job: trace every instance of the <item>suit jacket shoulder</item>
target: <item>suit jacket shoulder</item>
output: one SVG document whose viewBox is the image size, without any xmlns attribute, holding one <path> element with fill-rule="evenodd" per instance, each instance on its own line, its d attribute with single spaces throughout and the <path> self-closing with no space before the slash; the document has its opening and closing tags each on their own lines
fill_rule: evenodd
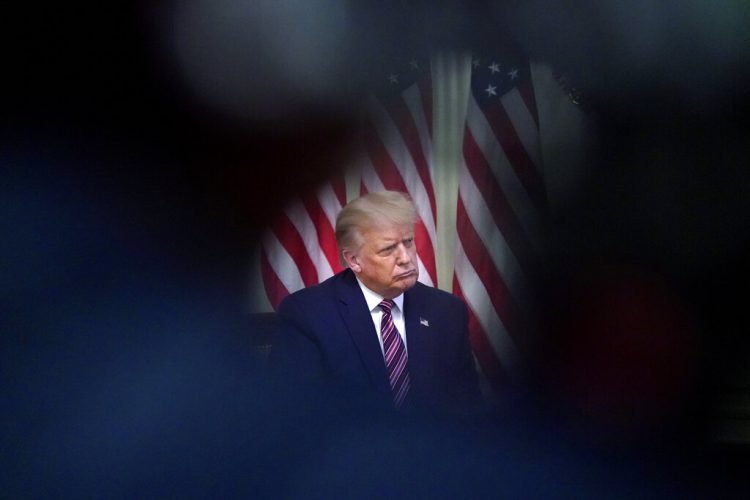
<svg viewBox="0 0 750 500">
<path fill-rule="evenodd" d="M 361 294 L 353 273 L 348 269 L 331 277 L 319 284 L 296 291 L 285 298 L 279 306 L 278 313 L 282 320 L 290 321 L 305 330 L 309 331 L 311 326 L 328 323 L 332 317 L 341 316 L 340 303 L 356 302 Z M 365 304 L 363 297 L 361 304 Z"/>
<path fill-rule="evenodd" d="M 465 303 L 460 299 L 454 295 L 443 290 L 425 285 L 418 281 L 413 288 L 406 292 L 405 298 L 411 296 L 417 299 L 422 303 L 432 307 L 465 308 Z"/>
</svg>

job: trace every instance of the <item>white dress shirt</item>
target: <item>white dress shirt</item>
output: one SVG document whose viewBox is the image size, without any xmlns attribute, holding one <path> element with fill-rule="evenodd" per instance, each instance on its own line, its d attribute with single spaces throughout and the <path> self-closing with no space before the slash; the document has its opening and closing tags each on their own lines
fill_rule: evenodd
<svg viewBox="0 0 750 500">
<path fill-rule="evenodd" d="M 357 278 L 358 283 L 362 291 L 372 318 L 376 333 L 382 351 L 384 351 L 383 340 L 381 334 L 381 321 L 383 313 L 379 305 L 384 299 L 382 296 L 371 290 L 367 287 Z M 395 304 L 391 309 L 391 313 L 394 324 L 402 339 L 408 355 L 408 344 L 406 340 L 406 332 L 403 308 L 404 295 L 402 294 L 392 299 Z"/>
</svg>

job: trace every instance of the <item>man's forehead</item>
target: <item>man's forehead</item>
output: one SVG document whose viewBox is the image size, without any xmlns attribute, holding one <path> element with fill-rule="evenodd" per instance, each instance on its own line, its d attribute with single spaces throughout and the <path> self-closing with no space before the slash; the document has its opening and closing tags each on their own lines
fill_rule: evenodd
<svg viewBox="0 0 750 500">
<path fill-rule="evenodd" d="M 409 237 L 414 231 L 414 224 L 399 224 L 384 222 L 380 223 L 370 224 L 362 231 L 364 237 L 368 239 L 381 240 L 397 240 L 405 237 Z"/>
</svg>

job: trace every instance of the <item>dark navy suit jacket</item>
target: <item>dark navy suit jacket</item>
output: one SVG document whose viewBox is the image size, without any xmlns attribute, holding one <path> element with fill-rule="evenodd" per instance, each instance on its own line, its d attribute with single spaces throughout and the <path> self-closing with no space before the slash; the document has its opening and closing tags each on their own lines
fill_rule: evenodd
<svg viewBox="0 0 750 500">
<path fill-rule="evenodd" d="M 282 302 L 278 312 L 281 326 L 272 354 L 273 363 L 285 372 L 285 378 L 292 384 L 319 381 L 325 386 L 343 390 L 345 395 L 354 395 L 384 407 L 393 405 L 383 357 L 371 315 L 354 273 L 347 269 L 318 285 L 293 293 Z M 477 377 L 468 339 L 466 305 L 452 294 L 418 283 L 404 293 L 404 306 L 410 382 L 409 406 L 416 411 L 474 411 L 482 404 Z"/>
</svg>

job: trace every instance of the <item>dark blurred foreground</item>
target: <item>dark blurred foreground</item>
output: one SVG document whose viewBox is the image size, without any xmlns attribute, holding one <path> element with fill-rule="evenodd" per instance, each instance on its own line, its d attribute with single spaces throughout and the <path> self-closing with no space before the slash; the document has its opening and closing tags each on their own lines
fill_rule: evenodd
<svg viewBox="0 0 750 500">
<path fill-rule="evenodd" d="M 373 60 L 426 40 L 449 46 L 496 43 L 495 31 L 510 32 L 584 87 L 594 104 L 601 139 L 590 177 L 573 200 L 551 217 L 551 250 L 545 275 L 544 338 L 534 352 L 528 384 L 510 389 L 487 415 L 463 422 L 435 418 L 399 420 L 306 395 L 294 401 L 271 380 L 253 344 L 254 325 L 247 312 L 249 258 L 263 224 L 284 200 L 321 180 L 347 156 L 360 88 L 320 85 L 302 88 L 276 82 L 264 59 L 236 69 L 252 81 L 254 66 L 269 83 L 254 94 L 285 103 L 277 113 L 253 99 L 236 101 L 260 114 L 230 116 L 179 83 L 189 64 L 176 62 L 162 37 L 174 32 L 179 47 L 192 40 L 212 64 L 225 48 L 181 32 L 206 13 L 181 13 L 143 2 L 119 6 L 18 8 L 7 19 L 1 136 L 0 353 L 2 420 L 0 479 L 7 497 L 214 496 L 461 496 L 718 497 L 745 492 L 748 435 L 718 441 L 714 431 L 718 420 L 734 419 L 741 430 L 748 416 L 740 411 L 718 414 L 725 393 L 750 394 L 745 290 L 748 279 L 748 54 L 731 27 L 748 16 L 739 3 L 723 2 L 712 11 L 691 3 L 625 16 L 608 2 L 593 10 L 583 4 L 577 17 L 553 2 L 545 9 L 490 2 L 468 10 L 455 1 L 408 9 L 326 2 L 318 12 L 337 12 L 368 34 L 355 56 Z M 352 61 L 345 55 L 326 70 L 344 71 Z M 626 34 L 641 29 L 649 36 L 641 46 Z M 235 87 L 226 77 L 217 95 L 228 97 Z M 236 15 L 235 36 L 252 19 Z M 322 39 L 313 48 L 337 47 L 337 39 Z"/>
</svg>

